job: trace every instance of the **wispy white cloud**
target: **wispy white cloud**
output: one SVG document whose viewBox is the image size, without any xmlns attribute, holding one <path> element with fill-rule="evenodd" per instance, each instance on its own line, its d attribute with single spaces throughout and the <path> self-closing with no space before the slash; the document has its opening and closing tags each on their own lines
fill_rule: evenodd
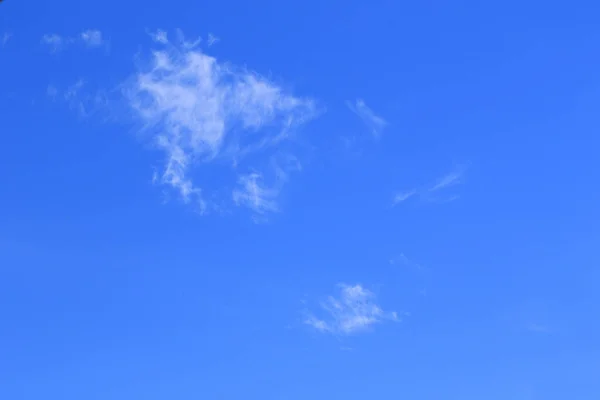
<svg viewBox="0 0 600 400">
<path fill-rule="evenodd" d="M 407 200 L 417 194 L 417 190 L 416 189 L 412 189 L 407 191 L 399 192 L 394 195 L 393 201 L 393 205 L 396 205 Z"/>
<path fill-rule="evenodd" d="M 65 98 L 65 99 L 70 100 L 76 97 L 85 83 L 83 79 L 80 79 L 66 89 L 64 94 Z"/>
<path fill-rule="evenodd" d="M 258 214 L 277 211 L 277 195 L 292 165 L 272 163 L 282 151 L 277 146 L 292 139 L 297 128 L 320 113 L 313 99 L 295 96 L 273 82 L 255 72 L 216 59 L 195 46 L 186 46 L 183 42 L 175 44 L 168 40 L 166 32 L 158 31 L 152 35 L 153 40 L 164 47 L 152 51 L 152 57 L 148 65 L 137 71 L 125 84 L 124 96 L 134 114 L 154 143 L 165 155 L 165 163 L 156 180 L 174 189 L 186 201 L 199 204 L 202 211 L 207 211 L 212 207 L 205 194 L 212 182 L 196 177 L 200 167 L 231 165 L 234 181 L 220 181 L 219 190 L 229 185 L 237 186 L 230 192 L 235 204 L 248 207 Z M 264 174 L 276 175 L 275 183 L 272 187 L 265 184 Z"/>
<path fill-rule="evenodd" d="M 392 207 L 394 207 L 414 197 L 420 196 L 422 192 L 418 189 L 408 189 L 410 190 L 405 190 L 397 192 L 393 195 L 391 205 L 392 203 Z"/>
<path fill-rule="evenodd" d="M 60 36 L 56 34 L 45 34 L 42 38 L 41 42 L 46 45 L 54 52 L 59 51 L 63 47 L 65 43 L 65 39 L 64 39 Z"/>
<path fill-rule="evenodd" d="M 322 317 L 318 317 L 311 313 L 307 313 L 304 323 L 323 333 L 338 334 L 348 335 L 367 330 L 376 324 L 386 321 L 399 321 L 399 317 L 397 312 L 388 312 L 383 310 L 376 302 L 375 294 L 370 291 L 359 284 L 353 285 L 339 284 L 339 294 L 336 296 L 329 296 L 326 301 L 321 303 L 321 310 Z"/>
<path fill-rule="evenodd" d="M 444 197 L 439 197 L 439 193 L 451 187 L 463 183 L 465 170 L 465 167 L 461 166 L 437 180 L 435 183 L 423 187 L 400 191 L 394 194 L 392 201 L 392 206 L 395 206 L 414 197 L 418 197 L 423 200 L 435 202 L 447 202 L 455 200 L 460 197 L 457 195 L 452 195 Z"/>
<path fill-rule="evenodd" d="M 185 48 L 190 49 L 198 47 L 202 42 L 202 37 L 198 36 L 196 39 L 192 40 L 187 40 L 182 30 L 178 29 L 177 28 L 176 33 L 178 37 L 179 43 L 182 48 Z"/>
<path fill-rule="evenodd" d="M 153 33 L 149 33 L 153 41 L 160 44 L 167 44 L 169 43 L 168 34 L 166 31 L 159 29 L 155 32 Z"/>
<path fill-rule="evenodd" d="M 402 253 L 396 257 L 391 258 L 388 262 L 392 265 L 396 265 L 405 267 L 418 270 L 422 270 L 423 268 L 421 265 L 414 261 L 410 259 L 403 253 Z"/>
<path fill-rule="evenodd" d="M 179 47 L 186 49 L 190 49 L 198 47 L 203 41 L 201 36 L 196 37 L 196 39 L 192 40 L 188 40 L 181 29 L 176 29 L 175 32 L 177 38 L 176 42 Z M 154 32 L 149 32 L 151 39 L 156 43 L 164 45 L 168 45 L 172 44 L 167 32 L 161 29 L 158 29 Z M 214 34 L 209 33 L 206 43 L 209 47 L 215 43 L 220 40 L 213 35 Z"/>
<path fill-rule="evenodd" d="M 101 31 L 92 29 L 88 29 L 75 36 L 62 36 L 55 33 L 43 35 L 41 42 L 49 48 L 53 52 L 58 52 L 64 49 L 70 45 L 82 45 L 90 48 L 94 48 L 106 46 L 109 43 L 104 39 Z"/>
<path fill-rule="evenodd" d="M 208 36 L 208 41 L 207 39 L 208 46 L 211 46 L 217 43 L 220 39 L 212 34 L 213 33 L 209 33 Z"/>
<path fill-rule="evenodd" d="M 50 98 L 54 99 L 57 97 L 58 93 L 58 89 L 53 85 L 48 85 L 47 88 L 46 93 Z"/>
<path fill-rule="evenodd" d="M 103 39 L 102 33 L 98 30 L 86 30 L 80 34 L 81 41 L 89 47 L 98 47 L 103 45 L 107 42 Z"/>
<path fill-rule="evenodd" d="M 233 191 L 233 199 L 235 204 L 247 206 L 255 212 L 259 214 L 264 214 L 268 212 L 274 212 L 278 210 L 276 199 L 279 193 L 277 189 L 273 187 L 266 187 L 263 183 L 263 177 L 257 173 L 252 173 L 240 176 L 238 183 L 240 186 Z"/>
<path fill-rule="evenodd" d="M 84 103 L 80 97 L 81 95 L 81 90 L 85 83 L 83 79 L 80 79 L 65 89 L 64 94 L 64 99 L 69 103 L 70 107 L 77 110 L 82 117 L 87 115 L 86 109 Z"/>
<path fill-rule="evenodd" d="M 378 137 L 386 126 L 388 125 L 387 121 L 381 117 L 375 114 L 365 103 L 362 99 L 358 99 L 354 102 L 347 101 L 346 103 L 349 109 L 354 113 L 360 118 L 375 137 Z"/>
<path fill-rule="evenodd" d="M 463 183 L 466 168 L 464 166 L 460 166 L 440 179 L 423 193 L 422 194 L 422 199 L 433 202 L 440 202 L 444 203 L 453 201 L 458 199 L 459 195 L 456 194 L 444 195 L 440 192 L 446 193 L 449 188 Z"/>
<path fill-rule="evenodd" d="M 463 167 L 456 170 L 444 176 L 435 183 L 432 187 L 427 190 L 433 192 L 450 187 L 451 186 L 456 185 L 461 183 L 464 171 Z"/>
</svg>

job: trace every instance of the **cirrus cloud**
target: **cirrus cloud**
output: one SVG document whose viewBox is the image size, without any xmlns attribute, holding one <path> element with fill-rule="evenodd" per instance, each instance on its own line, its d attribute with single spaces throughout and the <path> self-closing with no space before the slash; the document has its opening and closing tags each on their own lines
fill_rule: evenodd
<svg viewBox="0 0 600 400">
<path fill-rule="evenodd" d="M 296 131 L 300 126 L 316 117 L 320 112 L 314 100 L 307 97 L 297 97 L 281 86 L 256 72 L 220 60 L 207 54 L 197 47 L 171 44 L 163 30 L 152 37 L 162 48 L 152 50 L 151 60 L 134 74 L 125 84 L 125 98 L 136 119 L 140 121 L 155 146 L 164 153 L 164 166 L 155 179 L 176 191 L 184 201 L 196 203 L 203 213 L 212 207 L 206 196 L 206 179 L 199 179 L 198 171 L 206 171 L 209 165 L 230 165 L 231 181 L 223 182 L 222 186 L 233 185 L 231 197 L 236 205 L 248 207 L 257 214 L 278 211 L 276 199 L 279 188 L 285 179 L 279 179 L 281 166 L 273 167 L 275 158 L 281 154 L 280 145 L 292 142 Z M 276 189 L 265 186 L 262 178 L 266 172 L 276 176 Z"/>
<path fill-rule="evenodd" d="M 459 196 L 455 194 L 453 195 L 440 197 L 439 193 L 444 191 L 448 188 L 462 184 L 464 181 L 464 175 L 466 170 L 466 166 L 459 166 L 449 173 L 437 180 L 434 184 L 420 188 L 416 188 L 400 191 L 395 193 L 392 200 L 392 206 L 395 206 L 408 200 L 416 196 L 424 200 L 431 202 L 447 202 L 455 200 L 459 198 Z"/>
<path fill-rule="evenodd" d="M 373 110 L 367 106 L 363 99 L 357 99 L 353 102 L 347 101 L 346 104 L 349 109 L 360 118 L 367 127 L 371 132 L 374 137 L 379 137 L 384 128 L 388 125 L 387 121 L 383 118 L 375 114 Z"/>
<path fill-rule="evenodd" d="M 359 284 L 351 285 L 343 284 L 339 284 L 339 294 L 336 296 L 330 296 L 320 304 L 322 317 L 318 317 L 311 313 L 307 313 L 304 323 L 323 333 L 339 334 L 346 335 L 357 333 L 368 330 L 374 325 L 387 321 L 399 321 L 399 316 L 397 312 L 393 311 L 392 312 L 384 311 L 376 302 L 375 294 Z"/>
<path fill-rule="evenodd" d="M 74 36 L 62 36 L 56 33 L 43 35 L 41 40 L 42 44 L 46 46 L 54 53 L 58 52 L 73 44 L 78 44 L 90 48 L 95 48 L 109 45 L 108 41 L 104 39 L 102 32 L 95 29 L 88 29 Z"/>
</svg>

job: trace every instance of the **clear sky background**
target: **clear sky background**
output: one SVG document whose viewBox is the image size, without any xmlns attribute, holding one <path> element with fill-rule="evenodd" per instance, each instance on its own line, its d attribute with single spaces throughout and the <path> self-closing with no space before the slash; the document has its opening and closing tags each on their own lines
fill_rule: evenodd
<svg viewBox="0 0 600 400">
<path fill-rule="evenodd" d="M 10 400 L 368 399 L 453 400 L 596 400 L 600 398 L 600 186 L 600 51 L 600 7 L 597 2 L 369 1 L 150 1 L 54 2 L 5 0 L 0 9 L 0 398 Z"/>
</svg>

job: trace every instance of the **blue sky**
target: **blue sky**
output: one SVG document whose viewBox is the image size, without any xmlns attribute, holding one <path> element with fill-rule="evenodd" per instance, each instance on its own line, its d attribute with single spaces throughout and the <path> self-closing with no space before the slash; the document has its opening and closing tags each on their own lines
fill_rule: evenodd
<svg viewBox="0 0 600 400">
<path fill-rule="evenodd" d="M 0 6 L 0 368 L 0 399 L 348 399 L 429 399 L 551 400 L 600 398 L 600 300 L 599 213 L 600 43 L 599 6 L 592 2 L 396 2 L 392 1 L 216 2 L 29 2 L 6 0 Z"/>
</svg>

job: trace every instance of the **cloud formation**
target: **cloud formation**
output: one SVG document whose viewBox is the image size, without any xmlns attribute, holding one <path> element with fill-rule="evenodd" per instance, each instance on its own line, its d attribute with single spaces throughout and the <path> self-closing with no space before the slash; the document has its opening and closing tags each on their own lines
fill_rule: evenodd
<svg viewBox="0 0 600 400">
<path fill-rule="evenodd" d="M 396 205 L 407 200 L 417 194 L 417 190 L 416 189 L 412 189 L 407 191 L 399 192 L 394 195 L 393 204 Z"/>
<path fill-rule="evenodd" d="M 304 323 L 323 333 L 348 335 L 368 330 L 374 325 L 386 321 L 399 321 L 398 313 L 394 312 L 389 312 L 382 310 L 380 306 L 376 304 L 374 294 L 359 284 L 354 285 L 340 284 L 338 296 L 329 296 L 326 301 L 321 303 L 321 313 L 324 315 L 320 318 L 309 312 L 304 321 Z"/>
<path fill-rule="evenodd" d="M 62 36 L 54 33 L 52 34 L 45 34 L 40 41 L 53 52 L 58 52 L 64 49 L 70 45 L 81 45 L 90 48 L 96 48 L 105 46 L 109 43 L 104 39 L 100 30 L 89 29 L 89 30 L 84 31 L 75 36 Z"/>
<path fill-rule="evenodd" d="M 252 173 L 240 176 L 238 181 L 239 185 L 233 192 L 233 199 L 236 205 L 245 205 L 259 214 L 264 214 L 268 212 L 274 212 L 278 210 L 276 199 L 279 193 L 276 188 L 266 187 L 262 184 L 263 179 L 261 175 L 257 173 Z"/>
<path fill-rule="evenodd" d="M 394 194 L 392 201 L 392 205 L 395 206 L 414 197 L 418 197 L 423 200 L 435 202 L 446 202 L 458 199 L 459 195 L 453 195 L 440 197 L 439 193 L 451 187 L 463 183 L 464 174 L 466 169 L 461 166 L 439 179 L 433 184 L 420 188 L 415 188 L 408 190 L 400 191 Z"/>
<path fill-rule="evenodd" d="M 151 37 L 154 42 L 166 45 L 167 44 L 169 43 L 168 34 L 166 31 L 159 29 L 155 32 L 150 34 Z"/>
<path fill-rule="evenodd" d="M 58 51 L 63 47 L 64 39 L 60 36 L 56 34 L 45 34 L 42 38 L 41 40 L 42 44 L 46 45 L 47 46 L 54 52 Z"/>
<path fill-rule="evenodd" d="M 350 110 L 354 113 L 360 118 L 370 131 L 375 137 L 379 137 L 384 128 L 388 125 L 387 121 L 381 117 L 375 114 L 365 103 L 362 99 L 358 99 L 353 102 L 347 101 L 346 104 Z"/>
<path fill-rule="evenodd" d="M 298 127 L 320 114 L 314 101 L 309 98 L 297 97 L 258 73 L 219 60 L 206 54 L 196 46 L 200 42 L 188 43 L 183 38 L 176 44 L 170 42 L 165 31 L 158 31 L 151 36 L 162 48 L 153 50 L 151 60 L 126 82 L 124 92 L 126 100 L 136 119 L 142 123 L 143 130 L 149 134 L 154 145 L 165 154 L 164 166 L 155 179 L 176 191 L 185 202 L 197 204 L 201 212 L 209 211 L 212 205 L 207 196 L 207 179 L 198 179 L 198 169 L 210 165 L 229 165 L 233 176 L 232 181 L 223 181 L 221 186 L 236 186 L 229 197 L 236 205 L 248 207 L 258 214 L 277 211 L 277 193 L 291 169 L 285 164 L 276 163 L 282 144 L 291 142 Z M 272 185 L 267 185 L 265 174 L 274 176 Z"/>
<path fill-rule="evenodd" d="M 444 176 L 435 183 L 432 187 L 428 189 L 431 193 L 432 192 L 438 191 L 449 187 L 455 185 L 460 184 L 463 176 L 464 170 L 462 167 Z"/>
<path fill-rule="evenodd" d="M 104 38 L 103 40 L 102 33 L 98 30 L 88 30 L 80 33 L 80 39 L 86 46 L 91 47 L 97 47 L 102 46 L 105 42 Z"/>
<path fill-rule="evenodd" d="M 217 43 L 220 39 L 212 34 L 213 33 L 209 33 L 208 35 L 208 39 L 207 40 L 208 46 L 211 46 Z"/>
</svg>

